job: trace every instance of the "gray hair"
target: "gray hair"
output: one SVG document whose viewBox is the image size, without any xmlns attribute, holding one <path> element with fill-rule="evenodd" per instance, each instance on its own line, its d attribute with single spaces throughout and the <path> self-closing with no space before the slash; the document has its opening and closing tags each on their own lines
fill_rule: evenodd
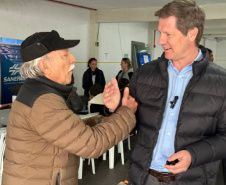
<svg viewBox="0 0 226 185">
<path fill-rule="evenodd" d="M 36 78 L 40 76 L 44 76 L 44 74 L 41 69 L 40 69 L 38 65 L 40 60 L 41 60 L 45 57 L 43 56 L 38 58 L 37 58 L 33 60 L 23 63 L 23 64 L 20 69 L 20 73 L 22 77 L 27 78 Z"/>
</svg>

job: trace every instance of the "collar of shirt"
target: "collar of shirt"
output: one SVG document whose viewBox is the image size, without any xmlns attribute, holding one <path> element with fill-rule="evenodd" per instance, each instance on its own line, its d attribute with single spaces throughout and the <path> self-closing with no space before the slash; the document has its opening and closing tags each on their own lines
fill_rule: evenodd
<svg viewBox="0 0 226 185">
<path fill-rule="evenodd" d="M 202 60 L 203 56 L 202 51 L 201 53 L 201 49 L 198 48 L 199 52 L 197 56 L 193 62 L 184 67 L 182 70 L 183 72 L 183 69 L 188 67 L 191 66 L 193 66 L 191 65 L 195 62 L 194 61 L 198 61 Z M 168 67 L 171 66 L 175 72 L 179 73 L 179 72 L 175 66 L 173 65 L 172 60 L 169 60 L 168 63 Z"/>
</svg>

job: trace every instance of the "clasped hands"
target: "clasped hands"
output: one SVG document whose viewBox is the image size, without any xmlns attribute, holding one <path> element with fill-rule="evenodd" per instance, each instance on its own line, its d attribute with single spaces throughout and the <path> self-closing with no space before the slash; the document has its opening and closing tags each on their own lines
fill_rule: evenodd
<svg viewBox="0 0 226 185">
<path fill-rule="evenodd" d="M 117 81 L 115 78 L 112 78 L 111 81 L 106 84 L 105 87 L 103 94 L 103 101 L 106 107 L 112 112 L 116 111 L 115 110 L 118 106 L 120 102 L 121 95 L 119 89 Z M 135 113 L 137 109 L 137 105 L 138 105 L 134 98 L 129 95 L 129 89 L 127 86 L 124 91 L 124 92 L 122 100 L 122 106 L 125 106 L 131 109 L 133 113 Z"/>
</svg>

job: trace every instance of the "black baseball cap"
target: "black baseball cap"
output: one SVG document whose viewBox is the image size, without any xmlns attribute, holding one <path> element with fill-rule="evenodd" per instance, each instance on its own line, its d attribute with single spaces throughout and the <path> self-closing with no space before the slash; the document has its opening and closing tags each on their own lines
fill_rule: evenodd
<svg viewBox="0 0 226 185">
<path fill-rule="evenodd" d="M 23 62 L 27 62 L 35 59 L 45 55 L 46 54 L 53 51 L 58 50 L 64 49 L 71 48 L 79 44 L 80 40 L 66 40 L 63 38 L 61 38 L 57 31 L 53 30 L 50 32 L 38 32 L 28 37 L 22 42 L 20 52 Z"/>
</svg>

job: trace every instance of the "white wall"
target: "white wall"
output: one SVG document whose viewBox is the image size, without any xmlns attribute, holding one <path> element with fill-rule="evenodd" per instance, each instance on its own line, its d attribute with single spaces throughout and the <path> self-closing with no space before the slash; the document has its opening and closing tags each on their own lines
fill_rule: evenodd
<svg viewBox="0 0 226 185">
<path fill-rule="evenodd" d="M 205 42 L 205 47 L 211 49 L 213 51 L 213 55 L 216 62 L 216 55 L 217 45 L 217 41 L 214 39 L 206 39 Z"/>
<path fill-rule="evenodd" d="M 47 1 L 18 0 L 0 0 L 0 23 L 1 27 L 0 32 L 0 37 L 3 37 L 19 39 L 24 39 L 28 36 L 38 31 L 50 31 L 53 29 L 57 30 L 61 36 L 67 39 L 80 39 L 81 43 L 70 51 L 76 57 L 77 63 L 74 72 L 75 80 L 75 84 L 78 88 L 78 94 L 83 95 L 82 82 L 82 76 L 87 67 L 86 67 L 89 56 L 89 46 L 90 11 L 83 9 Z M 107 81 L 116 76 L 116 75 L 121 68 L 120 65 L 121 58 L 126 54 L 131 58 L 131 41 L 135 41 L 148 43 L 148 36 L 149 22 L 131 22 L 129 23 L 100 23 L 99 37 L 99 68 L 103 70 Z M 225 50 L 226 46 L 226 41 L 214 42 L 216 41 L 206 41 L 206 46 L 212 49 L 214 53 L 215 62 L 226 68 L 226 54 Z M 158 45 L 159 34 L 157 30 L 156 35 L 154 53 L 154 57 L 151 59 L 155 59 L 161 55 L 163 51 L 161 46 Z M 105 53 L 108 53 L 108 58 L 105 57 Z M 98 57 L 98 56 L 90 56 L 91 57 Z"/>
<path fill-rule="evenodd" d="M 153 56 L 152 60 L 159 58 L 157 57 L 161 57 L 161 56 L 164 51 L 161 45 L 158 44 L 158 42 L 160 35 L 159 31 L 156 31 L 155 34 L 155 45 L 156 47 L 154 49 L 154 58 Z"/>
<path fill-rule="evenodd" d="M 226 69 L 226 40 L 222 40 L 210 39 L 206 38 L 208 39 L 202 39 L 200 43 L 201 44 L 210 49 L 213 51 L 214 60 L 214 64 L 215 63 L 222 67 Z"/>
<path fill-rule="evenodd" d="M 121 60 L 124 56 L 124 54 L 128 54 L 128 58 L 132 59 L 131 58 L 131 41 L 144 42 L 146 45 L 148 42 L 148 33 L 149 23 L 145 22 L 139 22 L 135 23 L 100 23 L 99 34 L 99 68 L 103 70 L 105 77 L 106 81 L 108 81 L 113 77 L 115 77 L 121 68 L 120 64 Z M 108 58 L 106 58 L 106 53 L 108 53 Z"/>
<path fill-rule="evenodd" d="M 214 62 L 215 62 L 219 65 L 226 69 L 226 40 L 221 40 L 223 41 L 218 41 L 217 44 L 216 52 L 216 56 L 214 60 Z"/>
<path fill-rule="evenodd" d="M 67 39 L 80 39 L 81 41 L 79 45 L 69 51 L 76 57 L 77 62 L 85 62 L 88 60 L 89 38 L 90 11 L 83 9 L 70 6 L 47 1 L 18 0 L 0 0 L 0 23 L 1 27 L 0 32 L 0 37 L 12 38 L 24 40 L 28 36 L 36 32 L 56 30 L 63 37 Z M 78 93 L 83 95 L 83 90 L 81 85 L 82 81 L 82 75 L 85 70 L 85 63 L 77 63 L 74 72 L 75 80 L 75 84 L 78 88 Z"/>
</svg>

